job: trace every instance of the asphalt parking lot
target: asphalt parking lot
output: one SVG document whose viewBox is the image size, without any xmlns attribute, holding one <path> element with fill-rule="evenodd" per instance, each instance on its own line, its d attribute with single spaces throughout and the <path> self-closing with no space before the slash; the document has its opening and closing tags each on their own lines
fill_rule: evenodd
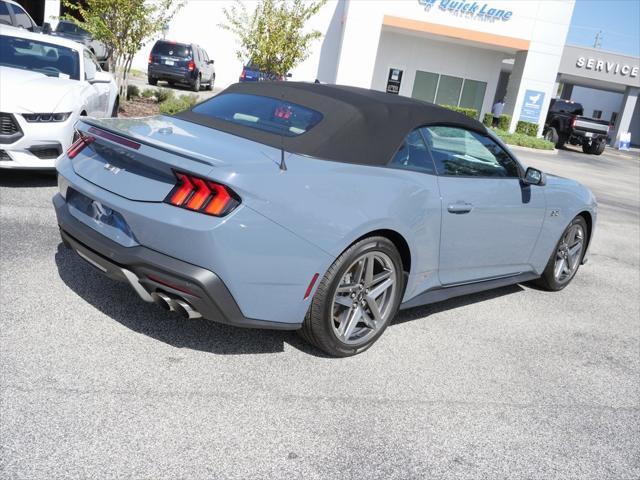
<svg viewBox="0 0 640 480">
<path fill-rule="evenodd" d="M 130 288 L 104 278 L 85 262 L 61 246 L 50 200 L 56 189 L 53 176 L 0 172 L 0 477 L 9 479 L 98 478 L 171 479 L 175 478 L 434 479 L 638 479 L 640 475 L 640 228 L 640 160 L 606 152 L 601 158 L 564 150 L 555 156 L 519 154 L 526 164 L 578 179 L 594 190 L 601 207 L 591 259 L 568 288 L 554 295 L 525 286 L 510 287 L 403 312 L 375 346 L 363 355 L 346 359 L 325 358 L 299 340 L 295 333 L 236 329 L 202 321 L 187 321 L 138 300 Z"/>
</svg>

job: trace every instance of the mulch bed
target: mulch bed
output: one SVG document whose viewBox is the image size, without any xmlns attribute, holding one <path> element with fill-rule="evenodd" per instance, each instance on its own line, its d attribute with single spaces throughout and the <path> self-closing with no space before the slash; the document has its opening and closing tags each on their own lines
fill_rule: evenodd
<svg viewBox="0 0 640 480">
<path fill-rule="evenodd" d="M 151 98 L 134 97 L 134 98 L 121 105 L 119 111 L 119 117 L 141 117 L 157 115 L 160 113 L 158 104 L 155 99 Z"/>
</svg>

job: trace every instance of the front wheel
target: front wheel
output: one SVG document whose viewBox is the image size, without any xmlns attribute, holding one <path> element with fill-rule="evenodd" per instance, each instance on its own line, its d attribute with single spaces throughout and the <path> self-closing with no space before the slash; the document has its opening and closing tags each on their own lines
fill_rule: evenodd
<svg viewBox="0 0 640 480">
<path fill-rule="evenodd" d="M 115 118 L 118 116 L 119 106 L 119 97 L 116 97 L 111 114 L 112 119 L 113 118 Z"/>
<path fill-rule="evenodd" d="M 397 313 L 404 290 L 404 277 L 400 255 L 392 242 L 385 237 L 370 237 L 358 242 L 343 252 L 328 270 L 320 283 L 312 300 L 300 333 L 306 340 L 331 356 L 343 357 L 354 355 L 368 349 L 382 334 Z"/>
<path fill-rule="evenodd" d="M 578 270 L 582 261 L 586 249 L 587 241 L 587 225 L 585 219 L 581 216 L 576 216 L 567 227 L 563 233 L 540 279 L 535 282 L 538 286 L 550 291 L 559 291 L 566 287 L 574 277 Z"/>
</svg>

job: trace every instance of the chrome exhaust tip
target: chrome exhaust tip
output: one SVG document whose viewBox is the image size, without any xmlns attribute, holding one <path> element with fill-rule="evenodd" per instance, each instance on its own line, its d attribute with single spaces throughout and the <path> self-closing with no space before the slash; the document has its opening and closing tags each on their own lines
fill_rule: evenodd
<svg viewBox="0 0 640 480">
<path fill-rule="evenodd" d="M 154 302 L 164 309 L 168 311 L 175 311 L 175 308 L 173 304 L 173 299 L 167 295 L 161 292 L 154 292 L 151 296 Z"/>
<path fill-rule="evenodd" d="M 180 313 L 184 317 L 190 319 L 195 319 L 202 318 L 202 315 L 189 304 L 185 301 L 180 299 L 172 299 L 173 306 L 176 312 Z"/>
</svg>

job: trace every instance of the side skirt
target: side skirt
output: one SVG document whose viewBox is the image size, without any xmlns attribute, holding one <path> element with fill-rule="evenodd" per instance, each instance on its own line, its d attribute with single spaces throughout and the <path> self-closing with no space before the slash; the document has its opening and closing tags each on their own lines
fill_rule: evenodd
<svg viewBox="0 0 640 480">
<path fill-rule="evenodd" d="M 455 297 L 462 296 L 493 289 L 530 281 L 540 277 L 532 272 L 528 272 L 512 276 L 489 280 L 446 287 L 440 287 L 428 290 L 401 304 L 400 309 L 402 310 L 424 305 L 435 303 Z"/>
</svg>

